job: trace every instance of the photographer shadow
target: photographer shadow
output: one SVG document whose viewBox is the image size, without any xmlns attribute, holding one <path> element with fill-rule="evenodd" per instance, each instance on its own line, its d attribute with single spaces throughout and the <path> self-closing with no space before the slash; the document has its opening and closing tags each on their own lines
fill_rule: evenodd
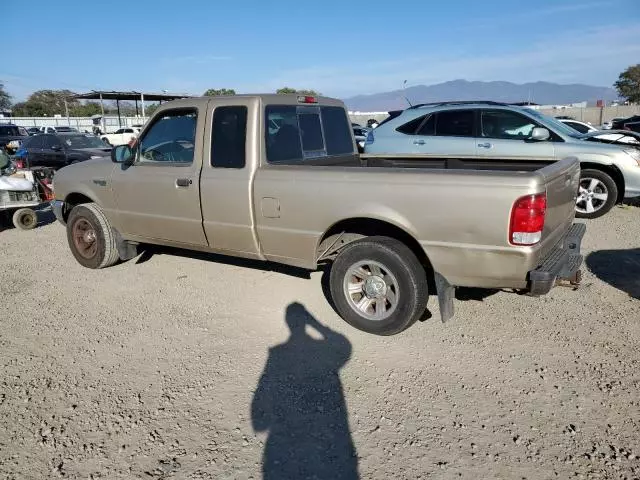
<svg viewBox="0 0 640 480">
<path fill-rule="evenodd" d="M 269 432 L 263 454 L 263 479 L 359 479 L 356 453 L 349 427 L 347 410 L 339 371 L 350 359 L 352 347 L 348 339 L 320 323 L 300 303 L 292 303 L 287 307 L 285 320 L 290 330 L 290 335 L 286 342 L 269 349 L 269 355 L 253 399 L 251 409 L 252 425 L 256 432 Z M 307 334 L 306 327 L 310 327 L 321 335 L 321 340 Z"/>
</svg>

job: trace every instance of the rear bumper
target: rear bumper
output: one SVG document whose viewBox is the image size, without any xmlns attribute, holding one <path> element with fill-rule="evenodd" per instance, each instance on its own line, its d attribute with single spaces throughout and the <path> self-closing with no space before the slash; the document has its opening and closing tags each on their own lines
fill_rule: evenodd
<svg viewBox="0 0 640 480">
<path fill-rule="evenodd" d="M 553 248 L 539 266 L 528 273 L 528 289 L 530 294 L 536 296 L 547 294 L 559 279 L 569 279 L 575 276 L 579 269 L 584 257 L 580 254 L 581 242 L 586 230 L 585 224 L 573 224 L 564 238 L 557 246 Z"/>
</svg>

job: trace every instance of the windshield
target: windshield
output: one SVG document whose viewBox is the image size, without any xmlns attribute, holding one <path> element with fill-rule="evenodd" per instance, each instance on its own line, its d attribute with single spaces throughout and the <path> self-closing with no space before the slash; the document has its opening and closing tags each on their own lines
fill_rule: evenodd
<svg viewBox="0 0 640 480">
<path fill-rule="evenodd" d="M 71 148 L 75 149 L 90 148 L 107 148 L 104 142 L 97 137 L 89 135 L 68 135 L 61 138 L 65 144 Z"/>
<path fill-rule="evenodd" d="M 526 109 L 527 113 L 537 119 L 546 126 L 550 127 L 554 131 L 556 132 L 572 138 L 580 139 L 584 138 L 584 134 L 578 132 L 572 128 L 556 119 L 547 115 L 545 115 L 536 110 L 532 109 Z"/>
</svg>

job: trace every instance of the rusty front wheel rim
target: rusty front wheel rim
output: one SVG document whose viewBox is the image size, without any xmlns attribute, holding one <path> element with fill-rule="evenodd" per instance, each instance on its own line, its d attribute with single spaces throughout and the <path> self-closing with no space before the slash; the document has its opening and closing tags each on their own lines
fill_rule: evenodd
<svg viewBox="0 0 640 480">
<path fill-rule="evenodd" d="M 89 221 L 84 218 L 79 218 L 74 224 L 72 233 L 74 245 L 78 254 L 87 259 L 92 259 L 97 254 L 97 248 L 96 233 L 94 228 Z"/>
</svg>

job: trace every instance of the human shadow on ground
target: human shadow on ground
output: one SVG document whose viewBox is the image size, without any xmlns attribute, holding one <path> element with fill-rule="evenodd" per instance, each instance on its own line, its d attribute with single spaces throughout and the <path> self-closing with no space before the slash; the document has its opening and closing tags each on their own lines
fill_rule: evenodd
<svg viewBox="0 0 640 480">
<path fill-rule="evenodd" d="M 253 429 L 258 432 L 269 432 L 264 448 L 262 469 L 264 479 L 359 479 L 356 452 L 349 428 L 347 411 L 339 371 L 350 359 L 352 348 L 347 338 L 323 325 L 299 303 L 292 303 L 287 307 L 285 320 L 290 330 L 290 335 L 286 342 L 270 348 L 268 358 L 252 401 L 251 414 Z M 323 339 L 317 339 L 307 334 L 306 327 L 312 327 Z"/>
<path fill-rule="evenodd" d="M 633 298 L 640 299 L 640 248 L 635 249 L 617 250 L 601 250 L 592 252 L 587 256 L 586 263 L 588 268 L 596 277 L 618 289 L 625 292 Z"/>
</svg>

